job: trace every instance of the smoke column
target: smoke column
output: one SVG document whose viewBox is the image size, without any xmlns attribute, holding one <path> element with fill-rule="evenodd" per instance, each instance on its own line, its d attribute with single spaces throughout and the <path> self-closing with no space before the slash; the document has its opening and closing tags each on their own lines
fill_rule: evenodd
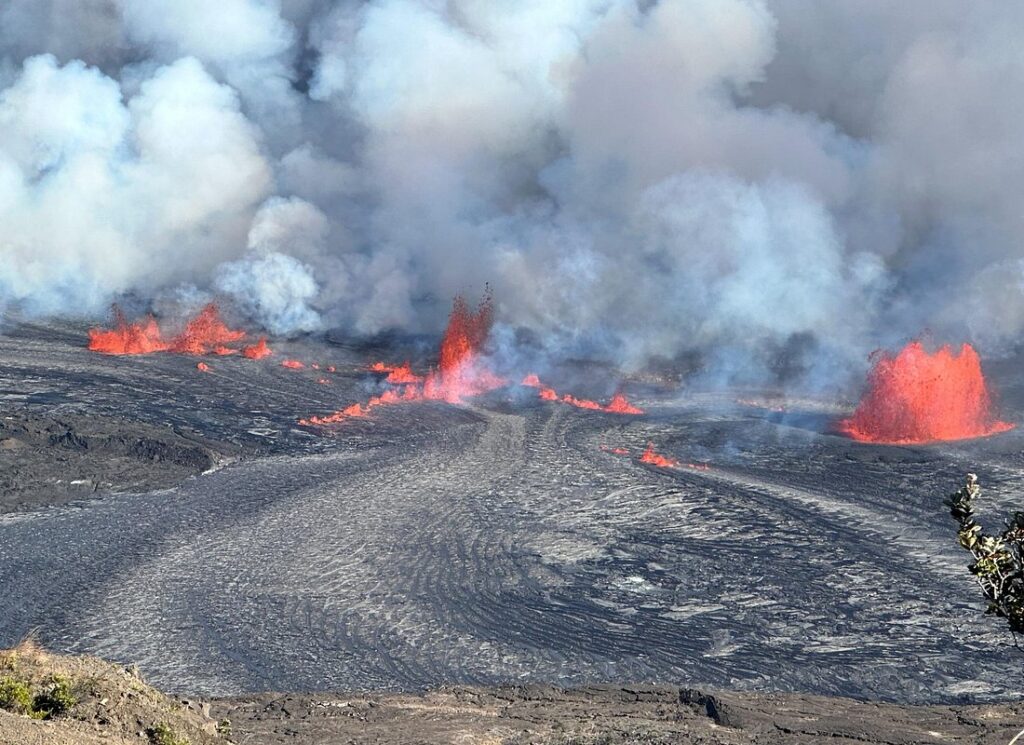
<svg viewBox="0 0 1024 745">
<path fill-rule="evenodd" d="M 550 349 L 605 355 L 627 366 L 698 350 L 718 380 L 756 380 L 778 374 L 775 359 L 796 359 L 795 375 L 820 384 L 861 378 L 871 348 L 896 345 L 928 326 L 936 337 L 972 342 L 984 356 L 1006 350 L 1024 329 L 1024 215 L 1019 208 L 1024 162 L 1017 156 L 1024 85 L 1024 6 L 992 0 L 844 0 L 815 4 L 794 0 L 571 0 L 562 2 L 239 0 L 7 0 L 0 12 L 0 311 L 102 317 L 111 302 L 126 294 L 151 300 L 186 286 L 227 303 L 273 334 L 338 327 L 360 335 L 389 329 L 440 332 L 451 296 L 492 283 L 499 323 L 532 330 Z"/>
</svg>

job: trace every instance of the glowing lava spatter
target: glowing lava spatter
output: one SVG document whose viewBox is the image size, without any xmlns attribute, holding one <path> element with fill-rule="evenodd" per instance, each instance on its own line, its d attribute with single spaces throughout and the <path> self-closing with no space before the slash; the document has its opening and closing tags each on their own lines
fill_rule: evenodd
<svg viewBox="0 0 1024 745">
<path fill-rule="evenodd" d="M 305 368 L 305 364 L 299 360 L 291 359 L 286 359 L 281 362 L 281 366 L 286 368 L 299 370 Z"/>
<path fill-rule="evenodd" d="M 115 323 L 114 329 L 93 328 L 88 331 L 89 339 L 88 348 L 93 351 L 114 355 L 137 355 L 148 354 L 167 350 L 171 346 L 163 338 L 156 320 L 150 315 L 143 321 L 129 324 L 120 308 L 114 305 L 113 311 Z"/>
<path fill-rule="evenodd" d="M 244 347 L 242 351 L 243 356 L 249 359 L 262 359 L 273 354 L 272 350 L 267 345 L 266 337 L 260 337 L 256 344 Z"/>
<path fill-rule="evenodd" d="M 369 368 L 374 372 L 389 374 L 384 382 L 404 386 L 402 392 L 390 389 L 372 398 L 364 405 L 358 403 L 322 417 L 315 416 L 298 420 L 303 425 L 319 425 L 339 423 L 351 418 L 364 417 L 373 409 L 382 406 L 425 400 L 438 400 L 457 403 L 505 385 L 506 381 L 493 373 L 482 359 L 482 352 L 493 321 L 492 299 L 487 295 L 474 312 L 460 295 L 455 297 L 449 320 L 440 345 L 438 367 L 425 376 L 415 375 L 408 362 L 398 367 L 375 361 Z"/>
<path fill-rule="evenodd" d="M 623 393 L 617 392 L 606 406 L 595 401 L 575 397 L 570 394 L 559 395 L 555 389 L 542 385 L 538 375 L 531 373 L 522 378 L 521 386 L 538 388 L 538 395 L 542 400 L 555 402 L 559 401 L 582 409 L 603 411 L 609 413 L 632 415 L 644 414 L 643 410 L 631 404 Z"/>
<path fill-rule="evenodd" d="M 649 442 L 646 448 L 640 457 L 640 462 L 649 464 L 664 468 L 671 468 L 678 467 L 680 464 L 678 460 L 661 455 L 655 451 L 653 443 Z"/>
<path fill-rule="evenodd" d="M 889 444 L 918 444 L 980 437 L 1011 430 L 1015 425 L 997 420 L 992 411 L 991 401 L 977 352 L 965 343 L 957 354 L 947 345 L 930 354 L 918 340 L 908 344 L 896 355 L 886 352 L 876 353 L 875 364 L 868 377 L 868 389 L 852 416 L 837 423 L 840 431 L 859 441 Z"/>
<path fill-rule="evenodd" d="M 488 369 L 481 359 L 481 353 L 493 323 L 493 304 L 491 296 L 487 293 L 474 313 L 461 296 L 455 296 L 447 327 L 441 340 L 438 368 L 429 374 L 423 384 L 423 398 L 458 403 L 466 398 L 476 396 L 503 386 L 507 382 Z"/>
<path fill-rule="evenodd" d="M 239 341 L 246 336 L 246 332 L 229 328 L 221 319 L 218 307 L 213 302 L 205 306 L 196 316 L 188 321 L 182 333 L 177 336 L 171 344 L 170 351 L 181 354 L 204 355 L 215 351 L 227 344 Z M 216 354 L 223 354 L 218 350 Z"/>
<path fill-rule="evenodd" d="M 93 351 L 114 355 L 141 355 L 162 352 L 201 356 L 210 354 L 225 356 L 237 354 L 240 350 L 229 345 L 244 339 L 247 332 L 230 328 L 222 321 L 217 304 L 211 303 L 203 307 L 197 315 L 188 320 L 182 332 L 168 340 L 153 317 L 148 315 L 143 321 L 128 323 L 119 307 L 113 306 L 114 328 L 110 329 L 93 328 L 89 330 L 88 348 Z M 263 338 L 260 356 L 271 354 Z M 255 347 L 242 350 L 246 357 L 259 358 L 248 353 L 249 349 L 261 349 L 259 344 Z"/>
<path fill-rule="evenodd" d="M 402 365 L 391 369 L 385 379 L 387 383 L 396 384 L 415 384 L 423 381 L 424 377 L 416 374 L 412 371 L 409 361 Z"/>
<path fill-rule="evenodd" d="M 625 396 L 621 393 L 616 393 L 608 405 L 603 410 L 613 413 L 633 415 L 639 415 L 644 413 L 643 410 L 631 404 Z"/>
</svg>

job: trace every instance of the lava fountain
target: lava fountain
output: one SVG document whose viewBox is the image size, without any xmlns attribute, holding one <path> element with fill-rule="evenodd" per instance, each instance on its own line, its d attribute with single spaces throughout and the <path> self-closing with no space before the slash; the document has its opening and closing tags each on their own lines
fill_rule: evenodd
<svg viewBox="0 0 1024 745">
<path fill-rule="evenodd" d="M 882 351 L 875 354 L 874 366 L 868 376 L 868 389 L 852 416 L 837 423 L 839 430 L 855 440 L 886 444 L 917 444 L 982 437 L 1013 429 L 1014 425 L 997 419 L 992 410 L 991 400 L 978 354 L 970 344 L 964 344 L 956 354 L 948 344 L 930 354 L 919 340 L 906 345 L 898 354 Z"/>
<path fill-rule="evenodd" d="M 114 327 L 110 329 L 93 328 L 89 330 L 88 348 L 93 351 L 114 355 L 138 355 L 147 354 L 168 350 L 171 345 L 163 339 L 161 331 L 155 319 L 150 315 L 142 322 L 128 323 L 121 309 L 115 305 L 113 309 Z"/>
<path fill-rule="evenodd" d="M 120 308 L 114 305 L 114 327 L 110 329 L 93 328 L 89 330 L 88 348 L 93 351 L 114 355 L 141 355 L 163 352 L 200 356 L 210 354 L 225 356 L 237 354 L 240 350 L 227 346 L 245 339 L 246 332 L 229 328 L 223 321 L 216 303 L 210 303 L 203 307 L 198 314 L 188 320 L 181 333 L 171 338 L 165 337 L 157 322 L 151 315 L 140 321 L 129 324 Z M 256 345 L 242 350 L 246 357 L 258 359 L 271 353 L 263 339 Z"/>
</svg>

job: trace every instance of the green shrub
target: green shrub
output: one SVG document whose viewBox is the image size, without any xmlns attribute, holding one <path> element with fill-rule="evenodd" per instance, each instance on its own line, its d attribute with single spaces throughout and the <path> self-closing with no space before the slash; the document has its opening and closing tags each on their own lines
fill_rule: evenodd
<svg viewBox="0 0 1024 745">
<path fill-rule="evenodd" d="M 32 703 L 32 708 L 37 712 L 41 713 L 43 718 L 49 719 L 67 715 L 79 701 L 72 691 L 71 681 L 62 676 L 54 675 L 49 684 L 43 691 L 36 695 Z"/>
<path fill-rule="evenodd" d="M 14 713 L 23 714 L 31 713 L 33 706 L 33 702 L 30 688 L 28 684 L 11 676 L 0 677 L 0 708 Z"/>
<path fill-rule="evenodd" d="M 190 741 L 184 736 L 178 737 L 168 724 L 162 722 L 156 724 L 147 730 L 147 735 L 152 745 L 190 745 Z"/>
<path fill-rule="evenodd" d="M 1014 635 L 1024 633 L 1024 512 L 1016 512 L 1006 521 L 1004 530 L 997 536 L 985 534 L 982 528 L 974 519 L 973 502 L 981 493 L 975 474 L 967 474 L 965 485 L 952 495 L 947 502 L 952 516 L 959 524 L 958 537 L 961 546 L 972 554 L 974 561 L 967 567 L 975 578 L 989 604 L 985 612 L 1004 618 Z"/>
</svg>

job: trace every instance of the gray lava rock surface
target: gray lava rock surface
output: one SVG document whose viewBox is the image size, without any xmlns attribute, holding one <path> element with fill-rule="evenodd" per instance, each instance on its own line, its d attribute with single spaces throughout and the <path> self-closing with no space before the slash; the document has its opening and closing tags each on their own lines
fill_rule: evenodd
<svg viewBox="0 0 1024 745">
<path fill-rule="evenodd" d="M 363 355 L 338 347 L 297 345 L 266 361 L 211 357 L 206 375 L 187 357 L 110 358 L 85 351 L 83 328 L 25 325 L 0 338 L 0 415 L 38 416 L 57 421 L 71 413 L 193 433 L 242 454 L 223 467 L 161 488 L 118 493 L 101 490 L 86 503 L 0 517 L 0 644 L 11 644 L 33 629 L 49 648 L 138 662 L 154 684 L 170 690 L 217 696 L 271 690 L 419 690 L 445 684 L 486 685 L 533 681 L 569 686 L 626 680 L 760 691 L 790 691 L 936 704 L 1013 700 L 1021 695 L 1020 660 L 1005 652 L 1010 640 L 997 620 L 985 617 L 942 500 L 971 469 L 987 487 L 981 516 L 992 522 L 1019 505 L 1024 463 L 1020 431 L 984 440 L 917 448 L 871 447 L 828 434 L 830 421 L 843 409 L 817 399 L 786 399 L 783 411 L 726 396 L 633 391 L 646 416 L 616 416 L 538 401 L 535 390 L 513 386 L 460 408 L 437 403 L 382 408 L 371 417 L 322 431 L 296 425 L 298 417 L 334 410 L 381 390 Z M 636 458 L 648 441 L 683 463 L 710 464 L 710 469 L 648 467 Z M 287 371 L 277 363 L 285 355 L 338 365 L 324 386 L 322 370 Z M 1004 417 L 1020 420 L 1021 406 L 1004 396 Z M 1013 392 L 1017 373 L 1007 367 L 1002 388 Z M 600 446 L 629 448 L 630 457 L 603 451 Z"/>
</svg>

